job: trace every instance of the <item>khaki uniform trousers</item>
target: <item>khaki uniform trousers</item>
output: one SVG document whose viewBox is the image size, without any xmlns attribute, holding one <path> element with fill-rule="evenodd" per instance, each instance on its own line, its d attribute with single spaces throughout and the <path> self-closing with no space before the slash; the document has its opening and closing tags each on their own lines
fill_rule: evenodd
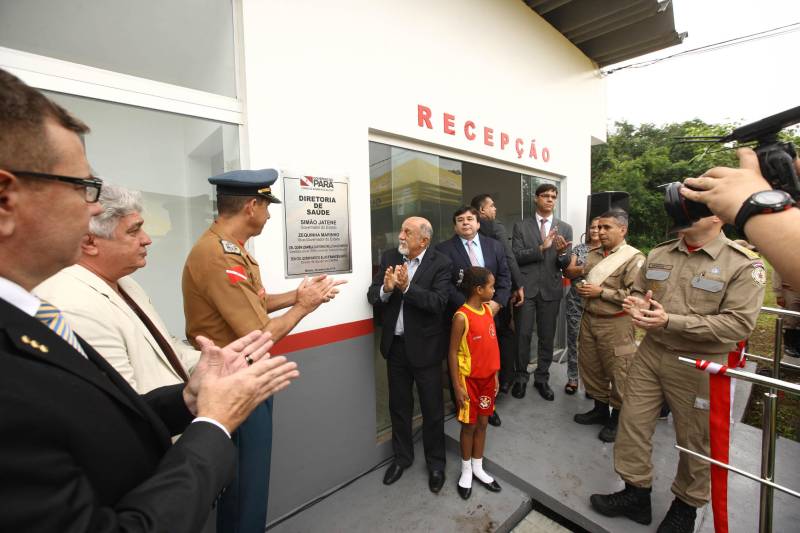
<svg viewBox="0 0 800 533">
<path fill-rule="evenodd" d="M 672 412 L 677 443 L 683 447 L 709 456 L 709 378 L 707 373 L 678 363 L 678 356 L 694 357 L 694 354 L 674 352 L 646 337 L 640 346 L 629 371 L 626 387 L 625 403 L 620 415 L 619 427 L 614 449 L 614 464 L 616 472 L 628 483 L 638 487 L 651 487 L 653 479 L 652 450 L 652 438 L 660 409 L 665 398 Z M 710 484 L 708 464 L 686 454 L 680 454 L 677 472 L 671 488 L 673 494 L 689 505 L 700 508 L 709 501 Z M 723 364 L 728 354 L 699 356 L 700 358 Z"/>
<path fill-rule="evenodd" d="M 579 355 L 578 359 L 580 375 L 587 393 L 595 400 L 611 405 L 614 409 L 621 409 L 626 379 L 631 363 L 636 351 L 634 328 L 629 315 L 618 317 L 602 317 L 594 316 L 585 311 L 582 317 L 579 332 Z"/>
</svg>

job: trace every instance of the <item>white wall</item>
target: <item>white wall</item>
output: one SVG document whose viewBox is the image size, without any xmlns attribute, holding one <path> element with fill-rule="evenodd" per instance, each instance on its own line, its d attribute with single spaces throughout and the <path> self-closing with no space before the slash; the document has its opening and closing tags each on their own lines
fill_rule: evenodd
<svg viewBox="0 0 800 533">
<path fill-rule="evenodd" d="M 339 297 L 294 331 L 308 330 L 372 317 L 364 295 L 370 280 L 370 237 L 368 137 L 371 129 L 421 141 L 419 148 L 436 152 L 436 145 L 525 166 L 530 173 L 565 176 L 563 209 L 567 219 L 580 236 L 590 184 L 590 138 L 605 139 L 605 105 L 604 84 L 590 60 L 520 0 L 341 0 L 337 2 L 306 0 L 243 0 L 247 119 L 251 168 L 274 167 L 322 176 L 349 176 L 351 180 L 351 218 L 354 270 Z M 291 289 L 297 281 L 283 279 L 283 212 L 277 205 L 265 231 L 254 244 L 269 292 Z M 496 143 L 501 130 L 550 149 L 550 162 L 518 157 L 514 150 L 485 147 L 480 141 L 469 141 L 460 133 L 466 119 L 495 128 Z M 434 131 L 417 126 L 417 104 L 429 106 L 434 112 Z M 443 111 L 456 115 L 456 136 L 444 134 L 441 122 Z"/>
</svg>

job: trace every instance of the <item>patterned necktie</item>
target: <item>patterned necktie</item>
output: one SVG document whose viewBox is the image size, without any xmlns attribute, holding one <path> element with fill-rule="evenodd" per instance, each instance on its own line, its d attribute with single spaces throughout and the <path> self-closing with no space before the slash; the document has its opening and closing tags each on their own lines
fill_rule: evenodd
<svg viewBox="0 0 800 533">
<path fill-rule="evenodd" d="M 541 225 L 540 230 L 541 238 L 543 242 L 546 240 L 547 235 L 546 230 L 546 226 L 548 219 L 542 217 L 541 221 Z"/>
<path fill-rule="evenodd" d="M 56 307 L 46 301 L 42 300 L 41 304 L 35 316 L 38 319 L 51 329 L 85 357 L 86 355 L 77 338 L 62 314 Z"/>
<path fill-rule="evenodd" d="M 476 255 L 474 249 L 476 245 L 473 240 L 468 240 L 470 241 L 466 241 L 467 250 L 470 262 L 472 266 L 480 266 Z"/>
</svg>

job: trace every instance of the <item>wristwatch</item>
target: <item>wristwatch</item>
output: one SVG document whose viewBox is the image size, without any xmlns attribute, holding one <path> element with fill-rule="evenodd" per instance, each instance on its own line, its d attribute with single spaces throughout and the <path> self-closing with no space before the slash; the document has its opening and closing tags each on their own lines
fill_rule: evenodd
<svg viewBox="0 0 800 533">
<path fill-rule="evenodd" d="M 734 223 L 739 232 L 745 236 L 744 227 L 747 221 L 754 215 L 780 212 L 790 208 L 795 205 L 795 202 L 790 194 L 780 189 L 775 189 L 757 192 L 753 194 L 745 201 L 735 217 Z"/>
</svg>

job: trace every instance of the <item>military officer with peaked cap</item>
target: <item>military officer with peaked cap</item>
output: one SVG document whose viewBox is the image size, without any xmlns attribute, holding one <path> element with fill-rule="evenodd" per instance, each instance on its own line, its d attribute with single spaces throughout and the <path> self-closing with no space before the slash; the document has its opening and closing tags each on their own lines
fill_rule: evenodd
<svg viewBox="0 0 800 533">
<path fill-rule="evenodd" d="M 272 169 L 232 171 L 210 178 L 209 182 L 216 186 L 218 218 L 199 239 L 188 256 L 184 269 L 182 283 L 187 338 L 192 339 L 201 334 L 223 345 L 254 329 L 269 331 L 276 342 L 290 332 L 302 318 L 335 297 L 341 282 L 322 276 L 303 280 L 296 289 L 282 294 L 268 295 L 264 289 L 258 264 L 245 248 L 245 243 L 249 238 L 260 234 L 269 217 L 269 205 L 282 203 L 273 194 L 271 188 L 278 178 L 278 172 Z M 263 533 L 266 524 L 272 433 L 272 403 L 271 398 L 253 413 L 233 436 L 240 450 L 238 475 L 221 499 L 218 511 L 218 533 Z M 287 312 L 273 319 L 267 313 L 289 307 Z"/>
</svg>

